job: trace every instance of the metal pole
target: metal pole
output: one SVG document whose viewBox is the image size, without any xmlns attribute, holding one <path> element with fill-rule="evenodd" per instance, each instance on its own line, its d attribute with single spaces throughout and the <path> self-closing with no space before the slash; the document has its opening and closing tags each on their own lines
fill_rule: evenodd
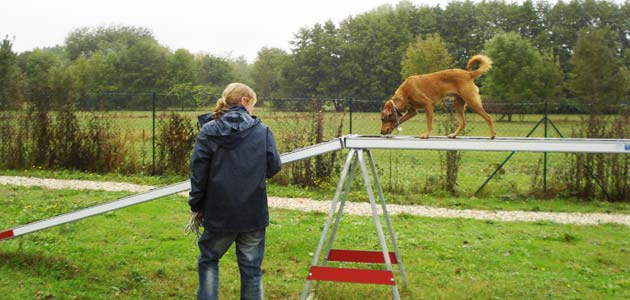
<svg viewBox="0 0 630 300">
<path fill-rule="evenodd" d="M 339 210 L 338 210 L 336 219 L 333 227 L 331 233 L 325 253 L 326 253 L 324 257 L 322 262 L 322 266 L 326 266 L 328 261 L 328 257 L 334 241 L 340 221 L 342 216 L 349 191 L 351 187 L 353 178 L 355 173 L 358 168 L 358 159 L 355 158 L 352 164 L 351 170 L 349 176 L 347 177 L 345 189 L 344 193 L 342 197 Z"/>
<path fill-rule="evenodd" d="M 548 153 L 544 152 L 544 157 L 543 178 L 543 190 L 546 195 L 547 189 L 547 157 Z M 544 121 L 545 119 L 544 126 L 544 137 L 548 139 L 548 103 L 545 99 L 544 108 Z"/>
<path fill-rule="evenodd" d="M 352 134 L 353 130 L 353 125 L 352 121 L 353 117 L 353 103 L 352 98 L 349 98 L 349 134 Z"/>
<path fill-rule="evenodd" d="M 408 284 L 406 274 L 397 244 L 395 236 L 387 208 L 385 203 L 384 196 L 381 184 L 378 176 L 376 167 L 370 150 L 366 148 L 366 151 L 375 183 L 380 200 L 384 217 L 387 225 L 394 252 L 396 257 L 400 272 L 403 282 L 403 286 L 407 288 Z"/>
<path fill-rule="evenodd" d="M 152 94 L 152 175 L 155 175 L 156 173 L 155 149 L 156 135 L 155 133 L 156 129 L 156 94 L 154 91 Z"/>
<path fill-rule="evenodd" d="M 499 171 L 511 158 L 511 157 L 517 152 L 513 151 L 508 156 L 483 183 L 474 194 L 477 195 L 487 184 Z M 544 118 L 543 118 L 533 127 L 527 135 L 526 137 L 529 137 L 538 127 L 544 120 Z"/>
<path fill-rule="evenodd" d="M 326 221 L 315 254 L 314 254 L 311 266 L 317 266 L 326 237 L 336 209 L 340 194 L 344 186 L 345 180 L 349 170 L 350 170 L 352 160 L 355 154 L 356 150 L 351 149 L 349 153 L 340 176 L 340 178 L 329 212 L 327 221 Z M 306 300 L 310 286 L 310 280 L 307 280 L 303 289 L 301 297 L 302 300 Z"/>
<path fill-rule="evenodd" d="M 392 264 L 390 258 L 388 248 L 385 239 L 383 230 L 378 213 L 377 207 L 368 172 L 363 155 L 363 149 L 359 149 L 357 152 L 359 163 L 362 171 L 364 182 L 367 192 L 368 196 L 371 206 L 372 214 L 376 227 L 386 267 L 388 271 L 393 271 Z M 400 296 L 396 285 L 393 285 L 392 288 L 393 296 L 394 300 L 399 300 Z M 392 282 L 394 279 L 392 277 Z"/>
</svg>

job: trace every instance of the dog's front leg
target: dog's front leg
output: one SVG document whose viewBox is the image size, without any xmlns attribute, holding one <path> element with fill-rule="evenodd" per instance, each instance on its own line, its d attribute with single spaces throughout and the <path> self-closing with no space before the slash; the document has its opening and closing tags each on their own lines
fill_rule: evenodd
<svg viewBox="0 0 630 300">
<path fill-rule="evenodd" d="M 411 118 L 417 114 L 417 110 L 412 108 L 408 110 L 406 114 L 402 117 L 401 118 L 399 122 L 401 124 Z"/>
<path fill-rule="evenodd" d="M 430 105 L 430 104 L 425 106 L 424 110 L 425 110 L 427 125 L 427 131 L 419 136 L 422 139 L 428 139 L 432 132 L 433 117 L 434 109 L 433 105 Z"/>
</svg>

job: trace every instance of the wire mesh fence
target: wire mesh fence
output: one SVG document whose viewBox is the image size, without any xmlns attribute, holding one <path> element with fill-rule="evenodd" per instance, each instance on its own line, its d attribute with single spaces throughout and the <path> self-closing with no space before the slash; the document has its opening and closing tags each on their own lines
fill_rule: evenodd
<svg viewBox="0 0 630 300">
<path fill-rule="evenodd" d="M 20 111 L 0 111 L 0 154 L 4 155 L 2 168 L 75 168 L 98 172 L 121 172 L 147 174 L 187 173 L 188 160 L 198 131 L 197 116 L 212 111 L 215 101 L 190 99 L 162 93 L 108 93 L 78 99 L 70 116 L 62 110 L 51 111 L 47 115 L 28 107 Z M 585 164 L 599 181 L 592 184 L 603 196 L 610 186 L 616 184 L 630 190 L 629 177 L 614 183 L 607 171 L 597 171 L 596 161 L 569 155 L 520 153 L 505 160 L 509 153 L 491 153 L 471 152 L 452 154 L 441 151 L 395 151 L 375 150 L 374 154 L 385 189 L 401 196 L 398 202 L 405 202 L 404 195 L 417 192 L 453 192 L 469 195 L 490 195 L 509 198 L 553 191 L 573 195 L 569 188 L 572 175 L 567 168 Z M 280 153 L 318 143 L 347 134 L 380 135 L 380 113 L 384 100 L 320 98 L 264 98 L 260 97 L 253 113 L 269 126 L 275 135 Z M 504 103 L 486 101 L 484 107 L 494 121 L 498 137 L 549 137 L 630 138 L 628 117 L 629 101 L 597 106 L 571 101 Z M 280 184 L 327 187 L 334 185 L 341 159 L 337 153 L 290 165 L 274 181 Z M 452 101 L 446 100 L 436 106 L 433 135 L 445 136 L 457 127 Z M 489 130 L 486 123 L 477 113 L 466 110 L 466 127 L 461 136 L 489 136 Z M 402 125 L 402 131 L 393 134 L 416 136 L 425 131 L 428 125 L 421 109 L 416 116 Z M 617 158 L 616 168 L 628 173 L 628 158 Z M 88 168 L 70 161 L 77 158 L 84 161 L 97 162 Z M 93 155 L 86 154 L 91 147 Z M 445 186 L 444 182 L 451 182 L 450 187 Z M 66 151 L 63 155 L 54 151 Z"/>
</svg>

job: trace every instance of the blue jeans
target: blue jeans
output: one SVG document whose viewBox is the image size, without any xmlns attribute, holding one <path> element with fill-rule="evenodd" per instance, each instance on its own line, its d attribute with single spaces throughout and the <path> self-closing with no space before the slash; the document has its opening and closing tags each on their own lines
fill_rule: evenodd
<svg viewBox="0 0 630 300">
<path fill-rule="evenodd" d="M 241 284 L 241 300 L 263 300 L 262 268 L 261 267 L 264 255 L 265 239 L 265 229 L 251 232 L 213 232 L 205 230 L 198 243 L 200 251 L 200 255 L 198 259 L 199 287 L 197 295 L 197 300 L 218 300 L 219 274 L 218 265 L 219 261 L 234 242 L 236 242 L 236 253 L 240 272 Z"/>
</svg>

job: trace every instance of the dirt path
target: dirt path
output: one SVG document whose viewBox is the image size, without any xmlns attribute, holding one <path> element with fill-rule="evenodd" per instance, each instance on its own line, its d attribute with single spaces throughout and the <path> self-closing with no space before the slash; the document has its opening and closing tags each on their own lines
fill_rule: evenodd
<svg viewBox="0 0 630 300">
<path fill-rule="evenodd" d="M 402 213 L 418 216 L 450 218 L 463 218 L 498 221 L 519 221 L 528 222 L 547 221 L 565 224 L 592 225 L 606 223 L 622 224 L 630 226 L 630 215 L 620 214 L 592 213 L 533 212 L 523 211 L 514 211 L 460 210 L 414 205 L 404 205 L 388 204 L 387 209 L 391 215 Z M 0 176 L 0 184 L 22 186 L 40 186 L 50 189 L 75 189 L 140 192 L 149 190 L 156 187 L 151 186 L 114 182 L 50 179 L 26 177 Z M 269 207 L 315 212 L 329 213 L 330 201 L 322 201 L 300 198 L 289 198 L 269 197 Z M 347 202 L 345 212 L 355 215 L 368 216 L 372 215 L 369 203 L 359 203 Z M 181 193 L 182 196 L 187 196 L 187 193 Z"/>
</svg>

